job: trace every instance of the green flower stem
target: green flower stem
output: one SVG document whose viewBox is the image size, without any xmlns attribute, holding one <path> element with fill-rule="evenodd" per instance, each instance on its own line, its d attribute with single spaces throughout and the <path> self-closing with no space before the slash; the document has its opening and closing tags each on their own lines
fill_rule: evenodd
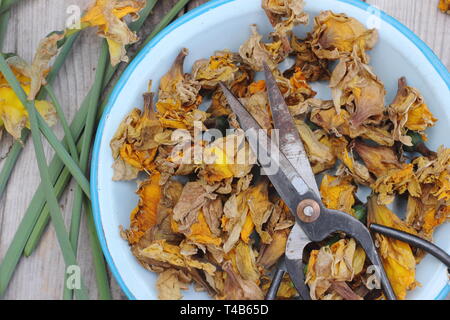
<svg viewBox="0 0 450 320">
<path fill-rule="evenodd" d="M 27 256 L 31 255 L 38 243 L 49 220 L 48 215 L 43 211 L 40 219 L 39 215 L 45 203 L 45 199 L 42 185 L 40 185 L 35 194 L 15 235 L 11 245 L 6 253 L 3 266 L 7 277 L 3 277 L 3 285 L 0 280 L 0 297 L 2 294 L 2 285 L 6 288 L 23 251 L 26 246 L 25 255 Z M 81 105 L 72 122 L 71 127 L 72 132 L 75 139 L 79 138 L 83 129 L 87 111 L 90 93 L 90 91 Z M 54 182 L 63 168 L 62 163 L 56 155 L 50 165 L 50 170 L 54 175 Z M 171 20 L 165 19 L 165 23 L 161 23 L 155 28 L 151 35 L 146 38 L 145 43 L 148 43 L 152 38 L 169 24 Z M 117 80 L 115 80 L 108 92 L 105 99 L 100 108 L 97 118 L 99 120 L 106 106 L 111 93 Z M 118 67 L 111 67 L 109 66 L 105 76 L 103 88 L 109 83 Z M 173 18 L 184 8 L 180 8 L 176 14 L 170 13 Z M 51 71 L 55 70 L 56 60 Z M 67 39 L 63 49 L 67 46 Z M 61 56 L 62 52 L 58 55 L 58 59 Z M 23 131 L 29 133 L 28 129 Z M 145 17 L 141 13 L 141 18 Z M 23 137 L 23 142 L 27 139 Z M 35 224 L 38 219 L 39 223 Z M 30 234 L 34 235 L 29 238 Z"/>
<path fill-rule="evenodd" d="M 43 87 L 47 92 L 47 93 L 50 98 L 55 109 L 63 129 L 65 135 L 64 140 L 69 149 L 70 154 L 73 159 L 78 163 L 78 153 L 75 141 L 74 139 L 68 123 L 65 116 L 60 104 L 51 86 L 47 85 Z"/>
<path fill-rule="evenodd" d="M 108 62 L 108 44 L 104 39 L 98 65 L 96 71 L 95 78 L 90 97 L 89 105 L 84 132 L 82 136 L 82 146 L 79 163 L 81 171 L 85 174 L 87 173 L 90 149 L 95 125 L 95 119 L 98 108 L 99 101 L 102 89 L 103 78 L 105 73 L 106 66 Z M 72 211 L 70 230 L 70 240 L 75 251 L 77 250 L 78 244 L 81 216 L 83 196 L 80 186 L 76 186 L 74 193 L 74 201 Z M 72 291 L 65 285 L 63 296 L 64 299 L 72 299 Z"/>
<path fill-rule="evenodd" d="M 23 148 L 23 145 L 27 140 L 31 132 L 27 129 L 22 130 L 21 140 L 14 143 L 12 148 L 8 154 L 5 164 L 0 173 L 0 197 L 1 197 L 9 179 L 19 156 Z M 66 39 L 66 41 L 63 46 L 54 63 L 51 70 L 47 76 L 47 83 L 51 84 L 64 63 L 75 41 L 79 35 L 79 31 Z M 41 90 L 36 99 L 41 100 L 45 99 L 46 95 L 46 90 Z M 50 166 L 50 171 L 52 170 Z"/>
<path fill-rule="evenodd" d="M 90 198 L 90 186 L 89 182 L 73 158 L 69 154 L 62 143 L 58 139 L 50 128 L 45 122 L 43 118 L 37 113 L 37 119 L 39 127 L 41 131 L 47 140 L 55 151 L 55 152 L 64 164 L 69 170 L 76 181 L 88 198 Z"/>
<path fill-rule="evenodd" d="M 78 139 L 83 129 L 88 107 L 89 99 L 91 93 L 90 91 L 83 101 L 79 110 L 76 114 L 71 127 L 75 139 Z M 27 249 L 25 253 L 26 256 L 31 255 L 40 239 L 46 226 L 38 225 L 36 231 L 33 231 L 34 236 L 29 240 L 26 246 Z M 98 122 L 105 109 L 112 91 L 118 80 L 117 78 L 111 85 L 99 110 L 96 121 Z M 106 71 L 103 86 L 103 90 L 110 83 L 118 66 L 113 67 L 109 64 Z M 146 42 L 150 41 L 153 37 L 168 25 L 171 20 L 165 19 L 165 24 L 158 24 L 152 33 L 154 35 L 146 37 Z M 135 24 L 135 28 L 141 28 L 146 18 L 141 12 L 140 19 L 134 22 Z M 52 160 L 55 161 L 55 166 L 50 165 L 50 170 L 62 170 L 62 168 L 56 168 L 56 164 L 59 164 L 57 157 Z M 42 223 L 50 220 L 47 218 L 42 218 L 38 220 Z M 130 30 L 137 31 L 138 29 L 133 29 L 130 25 Z M 138 52 L 145 46 L 142 44 Z M 170 13 L 172 17 L 177 15 L 176 14 Z M 155 4 L 148 10 L 149 13 Z M 153 3 L 148 2 L 147 5 L 151 5 Z M 42 206 L 38 209 L 41 210 Z M 34 213 L 33 211 L 30 215 Z"/>
<path fill-rule="evenodd" d="M 26 101 L 26 95 L 4 58 L 3 55 L 0 55 L 0 70 L 21 101 L 23 101 L 29 115 L 32 136 L 34 147 L 42 182 L 43 183 L 48 206 L 49 206 L 52 220 L 61 249 L 66 266 L 78 265 L 76 260 L 76 256 L 71 246 L 68 234 L 65 228 L 63 219 L 51 180 L 50 175 L 46 161 L 40 134 L 39 133 L 38 114 L 34 106 L 34 103 Z M 80 299 L 88 299 L 87 291 L 82 280 L 80 290 L 76 290 L 77 296 Z"/>
<path fill-rule="evenodd" d="M 22 0 L 3 0 L 0 7 L 0 14 L 6 12 L 7 10 L 8 12 L 10 8 Z"/>
<path fill-rule="evenodd" d="M 24 248 L 35 225 L 40 213 L 46 203 L 44 187 L 42 181 L 36 191 L 17 230 L 0 266 L 0 297 L 4 294 L 22 254 Z M 63 64 L 79 34 L 80 33 L 76 33 L 67 38 L 60 52 L 56 58 L 52 68 L 47 77 L 47 83 L 52 83 Z M 54 156 L 49 167 L 51 181 L 54 183 L 58 180 L 56 187 L 61 186 L 59 195 L 64 190 L 68 183 L 69 179 L 65 183 L 61 183 L 62 179 L 61 171 L 64 167 L 58 156 Z M 70 128 L 74 137 L 79 137 L 83 129 L 88 106 L 85 100 L 79 111 L 75 116 Z M 22 149 L 22 144 L 16 141 L 6 160 L 5 167 L 9 162 L 11 167 L 13 167 Z M 0 174 L 1 181 L 8 181 L 11 170 L 3 170 Z M 23 129 L 22 134 L 21 141 L 26 141 L 30 133 L 29 129 Z M 45 98 L 46 91 L 41 90 L 37 98 L 41 100 Z M 50 219 L 48 214 L 47 222 Z"/>
<path fill-rule="evenodd" d="M 28 257 L 32 253 L 35 248 L 30 247 L 32 244 L 36 245 L 38 241 L 31 241 L 31 239 L 40 237 L 50 220 L 50 212 L 47 203 L 42 209 L 42 214 L 38 216 L 37 214 L 33 215 L 37 218 L 38 217 L 37 221 L 27 230 L 30 230 L 22 234 L 31 234 L 28 239 L 27 237 L 24 242 L 25 249 L 23 249 L 24 255 Z M 71 179 L 71 175 L 67 168 L 64 168 L 61 174 L 56 181 L 54 188 L 58 199 L 61 197 L 65 189 L 69 183 Z M 42 203 L 45 203 L 43 200 Z"/>
<path fill-rule="evenodd" d="M 89 238 L 90 241 L 96 276 L 96 281 L 100 300 L 111 300 L 112 298 L 111 291 L 110 291 L 108 275 L 106 271 L 107 269 L 106 263 L 104 259 L 103 254 L 98 237 L 95 226 L 91 205 L 90 201 L 87 201 L 85 197 L 85 207 L 87 218 L 87 223 Z"/>
<path fill-rule="evenodd" d="M 7 158 L 3 161 L 5 161 L 4 165 L 0 173 L 0 199 L 6 187 L 10 177 L 13 169 L 20 154 L 22 150 L 23 146 L 20 142 L 15 142 L 9 152 Z M 23 141 L 28 137 L 29 131 L 23 129 L 21 139 Z"/>
<path fill-rule="evenodd" d="M 9 12 L 11 11 L 7 11 L 5 12 L 0 14 L 0 48 L 3 48 L 4 41 L 6 37 L 7 29 L 11 13 Z"/>
</svg>

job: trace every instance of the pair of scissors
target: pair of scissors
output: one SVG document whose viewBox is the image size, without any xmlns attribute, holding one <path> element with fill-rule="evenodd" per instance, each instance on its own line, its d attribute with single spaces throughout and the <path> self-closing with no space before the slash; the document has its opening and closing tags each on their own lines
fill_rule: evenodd
<svg viewBox="0 0 450 320">
<path fill-rule="evenodd" d="M 266 134 L 256 136 L 256 131 L 262 129 L 254 118 L 224 84 L 220 85 L 231 108 L 238 118 L 242 129 L 246 131 L 250 146 L 255 154 L 259 155 L 257 149 L 263 149 L 268 155 L 270 150 L 275 153 L 280 171 L 268 176 L 276 190 L 289 207 L 296 220 L 288 238 L 284 257 L 280 259 L 269 289 L 266 298 L 270 300 L 275 299 L 284 274 L 287 270 L 302 300 L 310 300 L 309 290 L 305 282 L 303 252 L 308 243 L 321 241 L 335 232 L 342 232 L 356 239 L 365 251 L 368 257 L 376 268 L 387 299 L 392 300 L 396 299 L 395 295 L 387 277 L 368 228 L 358 220 L 346 213 L 328 209 L 323 205 L 316 180 L 302 142 L 284 99 L 269 67 L 264 62 L 264 69 L 266 80 L 266 85 L 274 126 L 278 131 L 279 144 L 274 146 Z M 407 243 L 429 253 L 442 262 L 450 269 L 450 256 L 443 250 L 432 243 L 417 236 L 395 229 L 377 224 L 370 224 L 370 230 Z"/>
<path fill-rule="evenodd" d="M 278 129 L 278 143 L 273 142 L 266 133 L 261 134 L 261 128 L 255 119 L 224 84 L 220 84 L 228 103 L 235 114 L 254 154 L 260 159 L 261 153 L 272 160 L 271 166 L 276 165 L 278 170 L 267 175 L 272 184 L 295 218 L 295 222 L 287 241 L 284 259 L 280 261 L 266 299 L 274 299 L 285 270 L 287 271 L 301 298 L 305 300 L 310 300 L 309 290 L 305 282 L 303 252 L 306 246 L 312 242 L 318 242 L 337 232 L 342 232 L 356 240 L 362 247 L 378 274 L 380 283 L 387 299 L 395 301 L 396 297 L 385 272 L 369 229 L 362 223 L 352 216 L 344 212 L 328 209 L 323 205 L 314 174 L 298 132 L 283 96 L 271 71 L 265 63 L 264 70 L 266 81 L 266 87 L 273 120 L 274 128 Z"/>
</svg>

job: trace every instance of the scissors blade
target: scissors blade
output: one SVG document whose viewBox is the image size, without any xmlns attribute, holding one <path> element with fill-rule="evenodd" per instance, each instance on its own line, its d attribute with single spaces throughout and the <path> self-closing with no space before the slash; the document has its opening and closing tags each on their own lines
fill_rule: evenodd
<svg viewBox="0 0 450 320">
<path fill-rule="evenodd" d="M 319 190 L 313 172 L 298 131 L 294 123 L 284 98 L 268 65 L 263 63 L 266 81 L 266 85 L 274 126 L 278 130 L 279 136 L 279 148 L 285 155 L 292 165 L 303 178 L 308 185 L 310 189 L 320 196 Z M 287 240 L 285 252 L 285 263 L 291 279 L 300 295 L 303 300 L 310 300 L 309 290 L 305 283 L 303 256 L 304 249 L 311 241 L 302 228 L 296 223 L 291 230 Z"/>
<path fill-rule="evenodd" d="M 315 177 L 298 131 L 294 123 L 284 98 L 280 91 L 272 72 L 266 63 L 263 63 L 266 81 L 266 86 L 269 100 L 269 104 L 272 112 L 272 117 L 274 124 L 274 128 L 279 130 L 279 148 L 311 189 L 319 196 L 320 194 Z"/>
<path fill-rule="evenodd" d="M 320 201 L 298 173 L 289 161 L 274 143 L 269 138 L 266 132 L 262 130 L 257 122 L 241 103 L 223 83 L 219 83 L 221 87 L 229 105 L 238 118 L 241 127 L 244 131 L 250 146 L 273 185 L 281 197 L 294 214 L 295 214 L 298 203 L 306 197 Z M 270 163 L 262 163 L 263 158 Z"/>
<path fill-rule="evenodd" d="M 276 173 L 268 175 L 270 180 L 281 197 L 294 215 L 298 204 L 305 196 L 311 198 L 317 197 L 316 193 L 312 191 L 289 161 L 278 148 L 272 143 L 270 150 L 276 150 L 274 154 L 270 152 L 269 157 L 274 156 L 279 156 L 277 165 L 278 169 Z M 289 246 L 292 250 L 287 251 L 285 256 L 287 269 L 300 295 L 304 299 L 309 299 L 309 292 L 304 283 L 304 277 L 301 257 L 303 252 L 303 247 L 309 242 L 309 238 L 299 225 L 296 223 L 291 232 L 288 240 Z M 264 132 L 256 138 L 251 133 L 262 128 L 234 95 L 230 92 L 226 86 L 221 83 L 219 83 L 230 107 L 237 116 L 242 129 L 246 132 L 247 139 L 251 148 L 256 155 L 259 155 L 258 149 L 267 149 L 268 137 Z M 277 270 L 274 280 L 273 292 L 268 295 L 266 299 L 273 299 L 276 295 L 277 288 L 281 280 L 282 271 Z M 266 173 L 268 172 L 263 168 Z"/>
</svg>

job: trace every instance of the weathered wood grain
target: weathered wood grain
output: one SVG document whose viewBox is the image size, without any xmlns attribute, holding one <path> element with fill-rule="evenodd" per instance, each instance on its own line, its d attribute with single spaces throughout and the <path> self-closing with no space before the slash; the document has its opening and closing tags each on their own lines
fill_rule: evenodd
<svg viewBox="0 0 450 320">
<path fill-rule="evenodd" d="M 77 3 L 84 10 L 91 0 L 23 0 L 20 4 L 12 9 L 12 16 L 5 45 L 5 52 L 15 52 L 27 60 L 31 60 L 35 49 L 42 38 L 51 31 L 62 29 L 65 23 L 67 6 Z M 64 264 L 53 229 L 51 226 L 33 256 L 22 260 L 3 299 L 60 299 L 62 295 Z M 446 66 L 450 68 L 450 46 L 449 42 L 450 17 L 439 12 L 436 7 L 438 1 L 410 0 L 366 0 L 398 19 L 421 37 L 443 61 Z M 56 81 L 54 87 L 68 118 L 72 119 L 82 100 L 91 86 L 99 52 L 100 41 L 93 30 L 82 34 Z M 0 260 L 2 259 L 40 180 L 32 144 L 27 143 L 4 195 L 0 202 Z M 82 268 L 84 277 L 92 298 L 96 298 L 97 294 L 85 221 L 82 226 L 80 239 L 78 260 Z M 177 0 L 160 0 L 154 10 L 154 14 L 146 23 L 142 34 L 148 34 L 163 15 Z M 67 222 L 70 218 L 73 183 L 60 202 Z M 112 278 L 111 285 L 114 299 L 126 298 Z M 0 169 L 3 164 L 1 160 L 3 155 L 8 149 L 8 139 L 4 137 L 0 144 Z M 192 9 L 207 1 L 205 0 L 192 0 L 185 10 Z M 62 137 L 62 129 L 57 125 L 55 129 L 58 136 Z M 52 155 L 51 148 L 46 145 L 46 153 L 48 157 Z"/>
<path fill-rule="evenodd" d="M 379 8 L 400 21 L 420 37 L 437 55 L 448 69 L 450 69 L 450 16 L 443 13 L 437 8 L 438 0 L 394 0 L 367 0 L 366 2 Z"/>
</svg>

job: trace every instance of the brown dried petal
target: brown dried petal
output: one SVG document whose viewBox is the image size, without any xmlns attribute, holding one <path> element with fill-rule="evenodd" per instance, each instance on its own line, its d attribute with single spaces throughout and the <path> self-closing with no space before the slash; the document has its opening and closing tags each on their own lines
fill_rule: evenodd
<svg viewBox="0 0 450 320">
<path fill-rule="evenodd" d="M 314 132 L 303 121 L 299 120 L 300 121 L 296 121 L 296 126 L 300 134 L 300 136 L 303 142 L 314 172 L 316 174 L 323 171 L 333 167 L 335 163 L 336 158 L 330 147 L 320 142 L 318 138 Z"/>
<path fill-rule="evenodd" d="M 364 162 L 370 172 L 377 176 L 377 177 L 382 176 L 392 169 L 396 169 L 402 167 L 395 152 L 393 148 L 391 148 L 380 146 L 370 146 L 360 141 L 356 141 L 354 144 L 354 149 L 358 154 Z"/>
<path fill-rule="evenodd" d="M 269 245 L 265 246 L 263 250 L 260 253 L 258 260 L 258 264 L 262 266 L 267 269 L 273 266 L 278 260 L 278 259 L 284 255 L 286 248 L 287 239 L 290 231 L 290 229 L 279 230 L 274 232 L 272 236 L 272 241 Z"/>
<path fill-rule="evenodd" d="M 403 77 L 398 80 L 398 92 L 392 104 L 388 108 L 389 117 L 394 125 L 393 136 L 395 140 L 399 141 L 408 146 L 412 146 L 412 142 L 411 137 L 406 135 L 407 130 L 419 131 L 424 136 L 423 131 L 430 127 L 432 127 L 437 120 L 432 114 L 425 103 L 421 94 L 414 88 L 407 86 L 406 79 Z"/>
<path fill-rule="evenodd" d="M 197 81 L 201 84 L 203 89 L 212 89 L 216 88 L 219 82 L 223 82 L 228 83 L 234 80 L 236 73 L 239 69 L 235 63 L 235 59 L 234 54 L 228 51 L 221 52 L 216 52 L 216 54 L 208 59 L 202 59 L 195 62 L 192 68 L 192 73 L 193 79 Z"/>
<path fill-rule="evenodd" d="M 258 32 L 256 25 L 251 25 L 251 30 L 252 34 L 248 40 L 240 47 L 239 52 L 243 62 L 250 66 L 253 70 L 258 71 L 262 71 L 263 67 L 263 62 L 266 62 L 272 70 L 276 68 L 278 64 L 286 58 L 289 53 L 285 51 L 281 41 L 277 41 L 272 43 L 267 44 L 262 42 L 262 36 Z"/>
<path fill-rule="evenodd" d="M 328 70 L 328 60 L 318 58 L 314 52 L 313 53 L 310 36 L 305 39 L 300 39 L 294 36 L 293 36 L 291 40 L 291 45 L 293 52 L 295 55 L 295 63 L 289 70 L 285 71 L 284 75 L 287 76 L 293 73 L 296 67 L 299 67 L 308 82 L 312 82 L 319 81 L 329 80 L 330 76 L 330 72 Z"/>
<path fill-rule="evenodd" d="M 350 54 L 355 49 L 358 55 L 367 64 L 368 58 L 365 51 L 373 48 L 378 39 L 378 32 L 374 29 L 367 30 L 359 21 L 344 14 L 336 14 L 330 11 L 324 11 L 315 17 L 315 21 L 314 30 L 312 36 L 312 46 L 313 50 L 318 57 L 333 60 L 338 59 L 346 54 Z"/>
<path fill-rule="evenodd" d="M 45 77 L 49 70 L 49 65 L 50 61 L 58 52 L 58 48 L 57 43 L 65 37 L 65 33 L 53 33 L 41 41 L 32 62 L 31 69 L 31 85 L 30 90 L 28 94 L 28 100 L 34 100 L 41 87 L 46 84 Z"/>
<path fill-rule="evenodd" d="M 362 123 L 377 123 L 381 120 L 385 110 L 384 103 L 385 89 L 381 82 L 371 70 L 369 66 L 361 62 L 360 58 L 353 52 L 351 56 L 341 58 L 338 64 L 333 71 L 329 85 L 332 91 L 332 96 L 336 110 L 339 114 L 341 106 L 347 106 L 347 110 L 350 114 L 350 125 L 357 129 Z"/>
<path fill-rule="evenodd" d="M 227 276 L 224 283 L 224 289 L 225 299 L 230 300 L 263 300 L 264 296 L 262 291 L 258 285 L 254 282 L 250 280 L 245 280 L 233 270 L 231 262 L 227 262 L 223 264 L 222 269 L 226 272 Z"/>
<path fill-rule="evenodd" d="M 183 297 L 180 291 L 189 289 L 188 285 L 191 281 L 189 277 L 182 272 L 184 271 L 173 269 L 169 269 L 159 274 L 158 279 L 156 285 L 158 292 L 158 298 L 162 300 L 179 300 Z"/>
<path fill-rule="evenodd" d="M 175 206 L 173 212 L 174 212 L 173 219 L 179 223 L 179 231 L 188 231 L 192 224 L 196 222 L 199 211 L 209 200 L 214 200 L 217 196 L 214 194 L 208 193 L 204 188 L 202 184 L 198 182 L 188 182 L 183 189 L 180 198 L 178 202 Z"/>
<path fill-rule="evenodd" d="M 249 245 L 241 241 L 237 244 L 236 249 L 236 266 L 241 276 L 244 280 L 249 280 L 254 282 L 258 281 L 260 277 L 260 273 L 256 266 L 256 261 L 255 253 L 250 245 Z"/>
</svg>

